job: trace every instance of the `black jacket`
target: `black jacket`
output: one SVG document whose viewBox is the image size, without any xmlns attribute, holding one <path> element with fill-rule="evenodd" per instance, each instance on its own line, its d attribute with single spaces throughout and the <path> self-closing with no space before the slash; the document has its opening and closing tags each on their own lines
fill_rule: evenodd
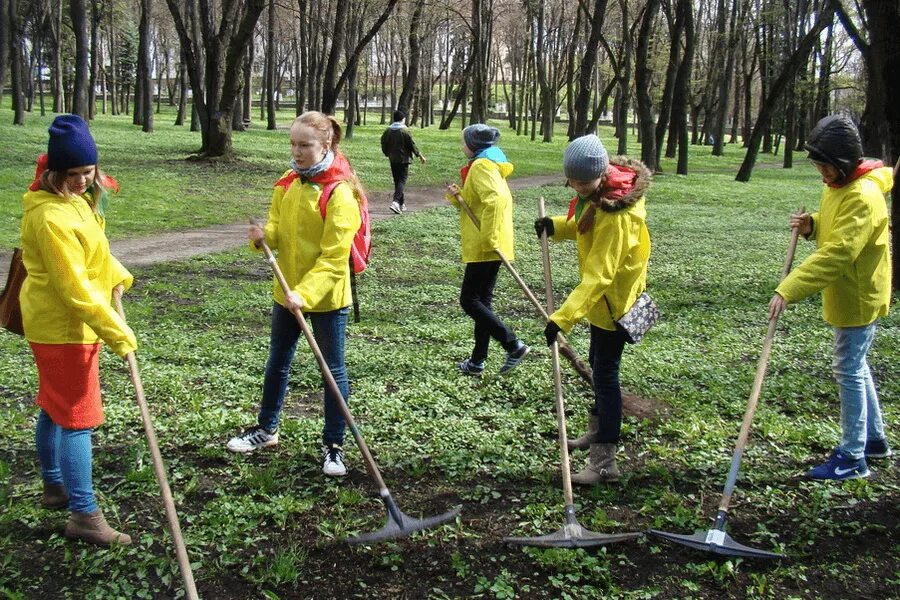
<svg viewBox="0 0 900 600">
<path fill-rule="evenodd" d="M 382 153 L 389 158 L 390 162 L 395 163 L 407 164 L 412 162 L 412 156 L 422 157 L 407 128 L 401 128 L 397 129 L 389 128 L 382 134 L 381 141 Z"/>
</svg>

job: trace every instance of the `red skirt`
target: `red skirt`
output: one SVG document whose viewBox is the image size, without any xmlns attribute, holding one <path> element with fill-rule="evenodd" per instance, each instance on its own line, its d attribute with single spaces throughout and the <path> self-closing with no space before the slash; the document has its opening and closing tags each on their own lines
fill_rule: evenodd
<svg viewBox="0 0 900 600">
<path fill-rule="evenodd" d="M 103 423 L 104 418 L 101 400 L 99 376 L 99 362 L 100 344 L 42 344 L 30 342 L 39 373 L 39 388 L 36 402 L 50 417 L 55 424 L 67 429 L 84 429 L 96 427 Z"/>
</svg>

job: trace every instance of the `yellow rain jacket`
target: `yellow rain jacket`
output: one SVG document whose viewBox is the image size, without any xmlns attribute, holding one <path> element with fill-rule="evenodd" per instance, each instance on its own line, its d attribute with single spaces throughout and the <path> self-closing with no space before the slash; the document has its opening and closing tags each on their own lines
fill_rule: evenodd
<svg viewBox="0 0 900 600">
<path fill-rule="evenodd" d="M 264 228 L 266 242 L 273 251 L 277 250 L 278 263 L 290 287 L 302 298 L 305 312 L 327 312 L 347 307 L 352 303 L 350 277 L 350 248 L 361 221 L 359 205 L 349 184 L 341 183 L 334 188 L 327 203 L 325 219 L 321 215 L 319 203 L 324 184 L 304 182 L 299 178 L 293 178 L 287 185 L 275 185 L 267 222 Z M 285 299 L 279 281 L 273 280 L 274 301 L 283 306 Z M 290 170 L 281 181 L 290 179 Z"/>
<path fill-rule="evenodd" d="M 632 189 L 622 198 L 615 200 L 604 198 L 593 201 L 595 210 L 593 226 L 584 234 L 578 232 L 578 224 L 573 215 L 553 217 L 554 240 L 576 239 L 581 280 L 558 309 L 549 317 L 566 333 L 585 316 L 591 324 L 599 328 L 612 331 L 616 329 L 614 320 L 622 317 L 646 288 L 647 269 L 651 246 L 646 220 L 644 192 L 650 187 L 650 172 L 640 161 L 614 156 L 610 164 L 629 168 L 637 174 Z"/>
<path fill-rule="evenodd" d="M 455 197 L 448 195 L 447 198 L 460 209 L 460 226 L 462 257 L 463 263 L 495 261 L 500 260 L 494 249 L 499 249 L 509 261 L 514 260 L 514 241 L 512 211 L 512 197 L 506 179 L 513 171 L 513 164 L 505 161 L 505 155 L 500 163 L 488 158 L 478 158 L 471 163 L 460 194 L 480 223 L 480 230 L 459 205 Z"/>
<path fill-rule="evenodd" d="M 834 327 L 854 327 L 867 325 L 888 313 L 891 293 L 891 281 L 889 217 L 884 195 L 891 190 L 893 183 L 891 168 L 883 167 L 871 170 L 852 182 L 840 188 L 825 187 L 820 202 L 820 210 L 813 214 L 813 231 L 810 238 L 816 240 L 817 250 L 787 276 L 775 290 L 791 304 L 819 291 L 823 291 L 823 316 L 825 321 Z"/>
<path fill-rule="evenodd" d="M 25 337 L 31 342 L 45 344 L 93 344 L 102 339 L 121 357 L 137 349 L 134 333 L 111 306 L 112 289 L 119 283 L 130 289 L 134 278 L 110 252 L 109 242 L 104 233 L 105 221 L 91 209 L 90 196 L 74 196 L 67 198 L 45 191 L 28 191 L 23 197 L 24 211 L 21 226 L 23 260 L 27 273 L 20 295 Z"/>
</svg>

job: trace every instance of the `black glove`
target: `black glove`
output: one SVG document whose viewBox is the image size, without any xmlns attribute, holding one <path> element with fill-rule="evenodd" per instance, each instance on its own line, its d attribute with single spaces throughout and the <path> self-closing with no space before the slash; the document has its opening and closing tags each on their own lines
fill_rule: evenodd
<svg viewBox="0 0 900 600">
<path fill-rule="evenodd" d="M 545 217 L 534 220 L 534 225 L 535 231 L 538 238 L 540 238 L 545 231 L 548 238 L 554 234 L 554 227 L 552 219 L 548 217 Z"/>
<path fill-rule="evenodd" d="M 545 328 L 544 333 L 547 343 L 548 347 L 553 345 L 557 340 L 557 334 L 561 333 L 561 329 L 553 320 L 549 320 Z"/>
</svg>

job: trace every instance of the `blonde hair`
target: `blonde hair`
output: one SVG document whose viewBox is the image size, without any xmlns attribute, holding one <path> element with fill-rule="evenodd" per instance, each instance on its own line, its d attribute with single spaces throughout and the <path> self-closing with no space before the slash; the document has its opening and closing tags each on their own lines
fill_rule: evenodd
<svg viewBox="0 0 900 600">
<path fill-rule="evenodd" d="M 41 174 L 39 188 L 44 191 L 64 197 L 68 199 L 75 195 L 68 187 L 67 183 L 68 175 L 67 171 L 56 171 L 46 170 Z M 99 198 L 104 191 L 101 180 L 105 175 L 100 169 L 98 165 L 94 165 L 94 175 L 92 183 L 85 191 L 95 199 Z M 91 207 L 95 212 L 99 211 L 96 200 Z"/>
<path fill-rule="evenodd" d="M 307 111 L 295 118 L 292 125 L 303 125 L 309 127 L 318 133 L 320 144 L 329 145 L 330 150 L 337 154 L 339 153 L 339 144 L 343 137 L 342 127 L 335 117 L 318 111 Z M 350 185 L 357 199 L 365 196 L 364 189 L 352 165 L 350 170 L 351 174 L 347 181 Z"/>
</svg>

